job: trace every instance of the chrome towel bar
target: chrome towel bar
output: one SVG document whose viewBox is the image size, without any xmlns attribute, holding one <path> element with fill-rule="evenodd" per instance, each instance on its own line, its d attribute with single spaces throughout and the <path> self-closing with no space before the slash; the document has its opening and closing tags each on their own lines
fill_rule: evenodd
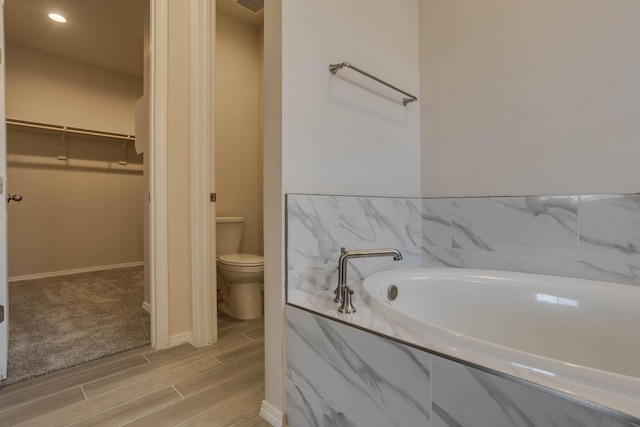
<svg viewBox="0 0 640 427">
<path fill-rule="evenodd" d="M 406 92 L 366 72 L 354 66 L 347 62 L 341 62 L 343 63 L 331 64 L 329 66 L 329 70 L 332 74 L 336 74 L 340 70 L 343 68 L 350 68 L 384 85 L 401 93 L 406 96 L 402 101 L 403 105 L 407 106 L 406 105 L 411 102 L 417 101 L 417 97 Z"/>
</svg>

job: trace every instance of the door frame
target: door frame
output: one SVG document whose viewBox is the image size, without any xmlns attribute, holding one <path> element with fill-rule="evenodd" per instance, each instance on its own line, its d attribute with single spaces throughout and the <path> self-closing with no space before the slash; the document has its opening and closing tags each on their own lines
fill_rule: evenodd
<svg viewBox="0 0 640 427">
<path fill-rule="evenodd" d="M 198 347 L 217 341 L 217 307 L 215 303 L 215 227 L 210 226 L 211 220 L 215 221 L 215 204 L 209 202 L 209 192 L 214 193 L 213 142 L 211 129 L 212 107 L 211 81 L 213 76 L 215 11 L 208 0 L 189 0 L 191 22 L 191 106 L 192 110 L 191 129 L 191 214 L 192 270 L 191 278 L 192 300 L 192 331 L 190 343 Z M 169 266 L 168 247 L 168 190 L 167 139 L 168 73 L 168 0 L 150 0 L 150 88 L 149 201 L 149 257 L 151 313 L 151 346 L 157 349 L 167 348 L 170 344 L 170 326 L 168 270 Z M 1 299 L 5 306 L 5 320 L 2 327 L 6 328 L 8 321 L 8 302 Z M 2 45 L 0 77 L 4 74 L 4 47 Z M 4 266 L 0 261 L 0 274 L 4 275 L 6 284 L 6 260 Z M 6 360 L 6 346 L 0 346 L 0 351 Z M 0 131 L 5 135 L 4 120 L 0 124 Z M 0 256 L 6 256 L 6 251 L 0 247 Z M 3 98 L 0 115 L 4 115 Z M 0 26 L 1 35 L 4 39 L 4 28 Z M 0 217 L 0 226 L 7 225 Z M 7 373 L 1 368 L 0 377 Z"/>
<path fill-rule="evenodd" d="M 151 317 L 151 347 L 158 349 L 168 348 L 169 344 L 168 249 L 168 230 L 167 135 L 168 75 L 167 71 L 168 57 L 168 0 L 150 0 L 150 106 L 150 138 L 149 151 L 150 155 L 149 178 L 150 203 L 149 208 L 149 245 Z"/>
<path fill-rule="evenodd" d="M 191 19 L 190 52 L 191 87 L 190 92 L 191 121 L 190 125 L 191 201 L 190 233 L 191 239 L 191 287 L 192 331 L 187 341 L 198 347 L 217 341 L 217 318 L 215 260 L 215 227 L 209 225 L 215 220 L 215 203 L 210 203 L 210 193 L 214 193 L 213 144 L 212 120 L 213 116 L 212 93 L 215 29 L 215 9 L 209 0 L 190 0 L 188 4 Z M 156 349 L 168 348 L 171 344 L 168 270 L 169 266 L 168 247 L 168 130 L 168 47 L 169 43 L 168 18 L 168 0 L 150 0 L 150 139 L 149 150 L 151 161 L 149 166 L 150 194 L 149 221 L 151 325 L 151 346 Z"/>
<path fill-rule="evenodd" d="M 8 253 L 7 242 L 8 238 L 7 219 L 7 210 L 6 193 L 7 185 L 6 146 L 7 142 L 5 98 L 6 94 L 5 85 L 6 72 L 5 74 L 6 63 L 5 54 L 6 50 L 4 32 L 4 0 L 0 5 L 0 116 L 0 149 L 3 157 L 0 167 L 0 186 L 0 203 L 2 203 L 0 214 L 0 304 L 4 310 L 4 317 L 0 325 L 0 380 L 4 380 L 7 376 L 8 354 L 8 338 L 9 331 L 8 324 L 9 310 L 8 287 Z"/>
</svg>

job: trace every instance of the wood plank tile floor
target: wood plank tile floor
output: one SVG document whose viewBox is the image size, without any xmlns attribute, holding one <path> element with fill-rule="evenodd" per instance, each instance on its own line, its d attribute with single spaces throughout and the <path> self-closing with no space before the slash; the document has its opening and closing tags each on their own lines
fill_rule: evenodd
<svg viewBox="0 0 640 427">
<path fill-rule="evenodd" d="M 238 321 L 222 315 L 219 319 L 219 341 L 213 345 L 197 349 L 187 344 L 160 351 L 145 347 L 105 358 L 8 386 L 0 390 L 0 426 L 244 426 L 269 426 L 258 414 L 261 403 L 264 398 L 264 339 L 263 320 Z"/>
</svg>

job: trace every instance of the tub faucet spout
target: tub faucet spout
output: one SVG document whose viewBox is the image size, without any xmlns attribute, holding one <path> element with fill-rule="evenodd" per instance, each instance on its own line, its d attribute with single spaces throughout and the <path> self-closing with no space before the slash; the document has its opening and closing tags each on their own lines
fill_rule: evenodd
<svg viewBox="0 0 640 427">
<path fill-rule="evenodd" d="M 393 257 L 394 261 L 402 260 L 402 254 L 396 249 L 391 248 L 356 250 L 346 250 L 342 246 L 338 264 L 338 284 L 334 292 L 336 296 L 334 301 L 340 304 L 338 311 L 341 313 L 353 314 L 356 310 L 352 303 L 352 296 L 354 292 L 347 283 L 347 260 L 354 258 L 363 258 L 389 256 Z"/>
</svg>

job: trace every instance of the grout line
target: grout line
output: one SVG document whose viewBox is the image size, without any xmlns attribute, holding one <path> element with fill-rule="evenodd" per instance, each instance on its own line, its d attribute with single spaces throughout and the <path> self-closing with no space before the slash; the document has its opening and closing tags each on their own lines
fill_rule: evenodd
<svg viewBox="0 0 640 427">
<path fill-rule="evenodd" d="M 264 364 L 261 365 L 253 366 L 245 369 L 236 373 L 236 374 L 225 379 L 222 382 L 216 383 L 201 390 L 194 394 L 189 395 L 188 397 L 192 397 L 212 389 L 213 388 L 233 381 L 239 377 L 247 374 L 254 370 L 260 369 L 265 370 Z M 180 383 L 185 381 L 189 379 L 184 379 L 186 380 L 180 381 Z M 211 408 L 216 406 L 219 404 L 215 404 Z"/>
<path fill-rule="evenodd" d="M 145 354 L 142 354 L 142 355 L 148 363 L 152 363 L 147 356 L 146 352 Z"/>
<path fill-rule="evenodd" d="M 74 425 L 82 422 L 86 420 L 114 410 L 120 408 L 151 395 L 172 386 L 166 386 L 168 387 L 155 388 L 129 400 L 119 403 L 114 406 L 103 408 L 99 411 L 86 416 L 78 420 L 76 420 L 70 425 Z M 133 420 L 128 420 L 131 422 L 144 417 L 150 414 L 142 414 Z M 172 404 L 173 403 L 168 403 L 170 404 L 157 408 L 156 410 L 162 409 Z M 60 409 L 67 409 L 69 406 L 66 406 Z M 51 413 L 55 413 L 55 411 Z"/>
<path fill-rule="evenodd" d="M 0 394 L 0 398 L 9 396 L 15 393 L 23 392 L 26 390 L 38 388 L 77 375 L 90 372 L 90 371 L 103 368 L 112 364 L 121 362 L 128 359 L 138 356 L 140 354 L 131 354 L 133 355 L 123 357 L 93 366 L 84 367 L 87 365 L 100 359 L 98 359 L 91 361 L 72 367 L 65 368 L 59 371 L 55 371 L 36 377 L 30 378 L 24 381 L 34 381 L 34 383 L 28 385 L 17 382 L 5 387 L 9 388 L 15 385 L 18 386 L 13 390 Z M 116 356 L 119 354 L 114 354 L 112 356 Z M 130 350 L 134 351 L 135 349 Z"/>
<path fill-rule="evenodd" d="M 194 415 L 188 419 L 181 422 L 174 427 L 177 427 L 187 425 L 193 420 L 205 414 L 213 411 L 218 409 L 222 406 L 227 405 L 237 400 L 242 399 L 246 395 L 253 392 L 251 390 L 240 394 L 234 398 L 230 400 L 224 400 L 224 397 L 222 402 L 213 402 L 211 406 L 204 408 L 203 412 Z M 242 416 L 242 414 L 235 414 L 234 418 L 230 421 L 234 424 L 224 424 L 230 426 L 238 425 L 236 421 L 244 421 L 237 418 Z"/>
<path fill-rule="evenodd" d="M 576 260 L 580 260 L 582 259 L 580 251 L 581 243 L 580 245 L 581 235 L 580 225 L 582 202 L 582 197 L 578 195 L 578 203 L 577 224 L 577 238 L 576 247 L 577 245 L 576 252 Z"/>
<path fill-rule="evenodd" d="M 180 397 L 180 398 L 184 400 L 185 398 L 175 387 L 173 384 L 171 387 Z"/>
<path fill-rule="evenodd" d="M 74 385 L 76 386 L 71 386 L 54 392 L 48 393 L 33 399 L 24 400 L 10 407 L 0 410 L 0 414 L 3 414 L 9 411 L 28 405 L 33 404 L 40 401 L 68 391 L 78 387 L 82 390 L 82 385 Z M 83 393 L 84 395 L 84 390 Z"/>
<path fill-rule="evenodd" d="M 433 372 L 433 358 L 436 356 L 430 355 L 429 360 L 429 427 L 433 427 Z"/>
<path fill-rule="evenodd" d="M 260 352 L 264 352 L 264 347 L 253 351 L 247 350 L 243 351 L 242 354 L 238 355 L 238 357 L 226 363 L 232 363 L 246 358 L 254 355 Z"/>
<path fill-rule="evenodd" d="M 80 385 L 80 388 L 83 394 L 85 400 L 88 400 L 88 398 L 86 394 L 84 389 L 84 385 Z"/>
<path fill-rule="evenodd" d="M 111 372 L 110 374 L 99 376 L 101 377 L 96 377 L 89 379 L 82 384 L 83 386 L 91 384 L 98 383 L 110 378 L 117 377 L 117 376 L 122 374 L 122 371 L 123 372 L 136 367 L 135 364 L 134 366 L 130 366 L 125 368 L 118 369 L 117 371 Z M 99 394 L 95 395 L 98 396 Z"/>
<path fill-rule="evenodd" d="M 252 338 L 248 336 L 243 333 L 241 334 L 240 335 L 248 339 L 253 342 L 254 341 L 256 340 L 254 339 L 252 339 Z"/>
<path fill-rule="evenodd" d="M 110 411 L 116 408 L 122 407 L 130 403 L 148 396 L 166 388 L 171 388 L 178 393 L 181 398 L 184 399 L 177 391 L 173 386 L 168 386 L 142 395 L 133 399 L 109 408 L 103 411 L 85 418 L 83 420 L 77 421 L 71 425 L 74 425 L 80 422 L 93 417 L 99 414 L 105 413 Z M 127 420 L 125 425 L 135 422 L 164 409 L 176 403 L 177 402 L 166 402 L 164 405 L 157 407 L 154 411 L 145 413 L 139 414 L 132 418 Z"/>
</svg>

